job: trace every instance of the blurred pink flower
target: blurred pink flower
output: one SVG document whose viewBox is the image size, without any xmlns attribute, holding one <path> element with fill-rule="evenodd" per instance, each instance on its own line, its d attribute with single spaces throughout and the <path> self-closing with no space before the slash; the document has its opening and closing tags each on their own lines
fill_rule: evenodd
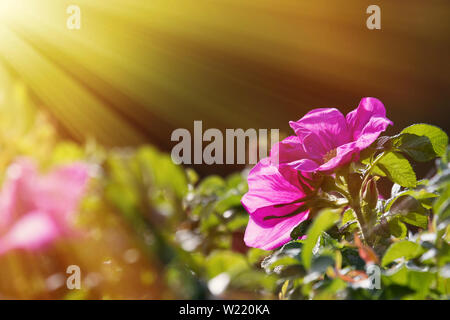
<svg viewBox="0 0 450 320">
<path fill-rule="evenodd" d="M 330 173 L 335 169 L 352 161 L 358 161 L 360 151 L 370 146 L 392 122 L 386 118 L 386 111 L 382 102 L 375 98 L 363 98 L 357 108 L 349 113 L 345 118 L 340 111 L 334 108 L 324 108 L 312 110 L 299 120 L 295 122 L 291 121 L 290 125 L 297 135 L 291 136 L 282 141 L 272 153 L 272 161 L 276 161 L 281 166 L 287 166 L 303 172 L 319 172 Z"/>
<path fill-rule="evenodd" d="M 22 160 L 13 164 L 8 168 L 6 178 L 0 196 L 0 254 L 16 249 L 22 249 L 33 250 L 41 248 L 49 244 L 58 238 L 75 234 L 71 219 L 76 211 L 79 201 L 83 195 L 88 178 L 88 174 L 86 165 L 79 163 L 60 167 L 45 175 L 40 175 L 34 165 L 29 160 Z"/>
<path fill-rule="evenodd" d="M 284 244 L 291 240 L 290 235 L 291 231 L 301 222 L 308 219 L 309 214 L 309 210 L 304 208 L 304 199 L 310 195 L 313 190 L 311 176 L 303 176 L 298 171 L 288 167 L 278 168 L 271 162 L 270 158 L 263 158 L 250 172 L 248 178 L 249 191 L 243 197 L 241 201 L 250 216 L 249 222 L 246 229 L 244 240 L 247 246 L 259 248 L 266 250 L 271 250 Z"/>
</svg>

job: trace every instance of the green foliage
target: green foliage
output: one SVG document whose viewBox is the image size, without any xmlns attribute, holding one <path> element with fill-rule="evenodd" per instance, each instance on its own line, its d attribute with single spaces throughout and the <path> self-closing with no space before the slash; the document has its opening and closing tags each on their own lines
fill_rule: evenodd
<svg viewBox="0 0 450 320">
<path fill-rule="evenodd" d="M 335 180 L 325 177 L 320 192 L 338 194 L 349 199 L 350 208 L 346 206 L 345 201 L 335 200 L 334 209 L 339 202 L 342 208 L 335 211 L 325 209 L 315 216 L 312 223 L 301 223 L 290 234 L 295 239 L 306 233 L 306 240 L 292 240 L 263 260 L 262 267 L 266 272 L 279 277 L 279 298 L 284 299 L 448 299 L 450 295 L 449 275 L 450 263 L 449 239 L 450 203 L 450 175 L 447 152 L 441 152 L 449 140 L 443 131 L 433 126 L 417 125 L 408 128 L 395 137 L 384 137 L 365 152 L 361 159 L 363 167 L 357 165 L 346 168 L 347 172 L 341 170 Z M 409 159 L 422 162 L 432 160 L 438 156 L 442 157 L 437 162 L 438 173 L 430 179 L 418 181 Z M 379 176 L 394 183 L 390 199 L 374 201 L 378 192 L 372 176 Z M 372 270 L 379 270 L 379 288 L 374 288 Z M 355 233 L 363 237 L 362 243 Z"/>
<path fill-rule="evenodd" d="M 384 255 L 381 264 L 383 266 L 385 266 L 399 258 L 412 259 L 418 256 L 422 253 L 422 249 L 420 245 L 414 242 L 405 240 L 403 241 L 395 242 L 390 246 Z"/>
<path fill-rule="evenodd" d="M 302 257 L 304 265 L 308 270 L 311 266 L 311 259 L 313 254 L 313 250 L 316 243 L 321 234 L 336 223 L 339 219 L 338 213 L 330 210 L 325 210 L 316 218 L 307 233 L 307 238 L 304 245 L 304 249 L 302 252 Z"/>
<path fill-rule="evenodd" d="M 243 241 L 248 215 L 241 203 L 241 198 L 247 191 L 246 170 L 228 177 L 210 176 L 201 179 L 193 170 L 174 165 L 170 156 L 150 146 L 121 149 L 106 149 L 90 141 L 84 145 L 56 139 L 54 131 L 47 121 L 37 115 L 24 118 L 24 124 L 9 127 L 9 140 L 3 131 L 4 151 L 0 158 L 0 165 L 5 169 L 16 157 L 33 156 L 43 169 L 75 161 L 86 161 L 95 168 L 95 188 L 89 191 L 84 204 L 87 210 L 100 209 L 117 216 L 126 225 L 148 259 L 156 258 L 162 267 L 160 276 L 177 298 L 245 298 L 318 299 L 450 299 L 450 177 L 448 137 L 440 128 L 423 124 L 410 126 L 394 137 L 383 137 L 362 153 L 360 162 L 347 166 L 332 176 L 325 177 L 310 210 L 312 218 L 293 229 L 291 235 L 293 240 L 272 252 L 246 247 Z M 429 161 L 436 158 L 436 174 L 428 180 L 417 180 L 412 161 Z M 377 198 L 382 193 L 378 184 L 378 177 L 394 184 L 390 196 L 386 199 Z M 379 270 L 379 288 L 373 288 L 373 270 Z M 66 298 L 83 298 L 87 292 L 80 295 Z M 297 239 L 306 234 L 306 240 Z"/>
<path fill-rule="evenodd" d="M 436 156 L 442 156 L 446 151 L 448 143 L 448 137 L 446 133 L 438 127 L 426 124 L 414 124 L 404 129 L 401 133 L 404 134 L 412 134 L 421 137 L 427 137 L 432 146 Z M 426 144 L 424 146 L 422 143 L 421 148 L 416 147 L 415 149 L 423 153 L 428 152 L 428 148 Z"/>
<path fill-rule="evenodd" d="M 435 151 L 431 142 L 429 138 L 425 136 L 421 136 L 414 134 L 406 133 L 402 133 L 392 139 L 394 147 L 400 151 L 406 154 L 416 161 L 425 162 L 434 159 L 436 155 Z"/>
<path fill-rule="evenodd" d="M 386 154 L 378 161 L 376 169 L 378 174 L 379 173 L 383 176 L 387 176 L 390 180 L 404 187 L 410 188 L 414 188 L 417 184 L 416 175 L 412 167 L 407 159 L 402 155 L 396 152 L 390 152 Z"/>
<path fill-rule="evenodd" d="M 450 292 L 449 276 L 450 264 L 449 226 L 450 216 L 450 170 L 448 164 L 448 151 L 442 154 L 442 145 L 446 140 L 438 128 L 420 125 L 409 127 L 397 136 L 384 138 L 382 143 L 377 142 L 365 152 L 360 163 L 342 169 L 334 178 L 325 178 L 312 209 L 313 219 L 300 224 L 291 231 L 292 241 L 272 252 L 246 247 L 242 240 L 249 217 L 241 204 L 241 198 L 247 192 L 246 171 L 225 178 L 213 175 L 200 179 L 192 169 L 184 170 L 173 164 L 168 156 L 147 145 L 132 152 L 121 151 L 105 152 L 101 163 L 104 173 L 105 199 L 114 206 L 142 239 L 143 247 L 159 255 L 165 266 L 167 283 L 183 298 L 202 298 L 216 296 L 227 298 L 237 297 L 295 299 L 448 299 Z M 436 175 L 428 180 L 417 180 L 411 161 L 429 161 L 439 156 Z M 378 176 L 394 183 L 389 199 L 378 199 Z M 76 148 L 66 154 L 75 159 L 80 156 Z M 150 233 L 155 240 L 150 244 L 145 240 Z M 296 239 L 306 234 L 306 240 Z M 374 287 L 374 282 L 379 281 L 379 287 Z"/>
</svg>

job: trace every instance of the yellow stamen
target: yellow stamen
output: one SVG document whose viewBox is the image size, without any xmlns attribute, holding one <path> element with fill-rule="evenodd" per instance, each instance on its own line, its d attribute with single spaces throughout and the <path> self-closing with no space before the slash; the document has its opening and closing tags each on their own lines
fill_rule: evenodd
<svg viewBox="0 0 450 320">
<path fill-rule="evenodd" d="M 323 163 L 326 163 L 333 158 L 336 157 L 337 153 L 337 149 L 335 149 L 337 148 L 333 149 L 327 152 L 323 157 Z"/>
</svg>

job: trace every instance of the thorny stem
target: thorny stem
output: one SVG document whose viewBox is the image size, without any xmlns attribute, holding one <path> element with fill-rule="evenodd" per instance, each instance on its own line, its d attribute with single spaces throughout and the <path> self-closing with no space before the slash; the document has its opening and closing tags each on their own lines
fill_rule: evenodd
<svg viewBox="0 0 450 320">
<path fill-rule="evenodd" d="M 379 162 L 387 153 L 383 153 L 379 154 L 375 160 L 371 161 L 369 167 L 364 174 L 363 180 L 358 197 L 358 199 L 353 199 L 351 208 L 352 207 L 355 212 L 362 234 L 363 240 L 366 244 L 371 244 L 371 233 L 369 229 L 369 225 L 365 218 L 361 208 L 361 202 L 363 190 L 365 187 L 370 177 L 372 172 L 375 167 Z"/>
<path fill-rule="evenodd" d="M 361 209 L 359 202 L 359 198 L 357 201 L 358 203 L 353 205 L 352 206 L 352 207 L 355 212 L 358 223 L 359 224 L 362 236 L 362 239 L 365 244 L 369 244 L 370 235 L 368 233 L 368 228 L 367 223 L 361 210 Z"/>
</svg>

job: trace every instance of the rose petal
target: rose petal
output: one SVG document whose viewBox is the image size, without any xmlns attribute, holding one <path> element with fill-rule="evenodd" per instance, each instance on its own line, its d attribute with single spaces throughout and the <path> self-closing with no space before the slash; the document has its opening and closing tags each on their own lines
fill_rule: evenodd
<svg viewBox="0 0 450 320">
<path fill-rule="evenodd" d="M 287 163 L 303 158 L 307 155 L 306 154 L 303 149 L 302 142 L 297 136 L 289 136 L 283 140 L 273 145 L 270 153 L 270 157 L 271 163 L 275 165 Z"/>
<path fill-rule="evenodd" d="M 319 169 L 320 165 L 316 162 L 310 159 L 300 159 L 302 160 L 293 161 L 289 163 L 283 164 L 286 166 L 295 170 L 301 171 L 304 172 L 315 172 Z"/>
<path fill-rule="evenodd" d="M 10 250 L 17 249 L 25 249 L 32 250 L 41 248 L 45 246 L 61 235 L 62 230 L 58 226 L 54 220 L 47 214 L 39 211 L 35 211 L 25 215 L 17 221 L 7 233 L 0 238 L 0 255 Z"/>
<path fill-rule="evenodd" d="M 380 134 L 386 130 L 389 125 L 392 125 L 392 123 L 389 119 L 385 118 L 373 117 L 369 121 L 359 134 L 359 135 L 356 141 L 356 145 L 359 150 L 363 150 L 370 146 L 380 135 Z"/>
<path fill-rule="evenodd" d="M 372 133 L 380 133 L 386 129 L 388 125 L 392 125 L 392 122 L 386 118 L 386 111 L 382 102 L 378 99 L 368 97 L 370 98 L 363 98 L 356 109 L 347 114 L 346 121 L 351 132 L 353 140 L 358 140 L 362 135 Z M 374 120 L 375 117 L 378 120 Z"/>
<path fill-rule="evenodd" d="M 284 219 L 272 227 L 263 227 L 256 223 L 251 216 L 245 232 L 244 241 L 247 246 L 258 248 L 265 250 L 272 250 L 281 246 L 291 240 L 290 235 L 291 231 L 300 223 L 308 218 L 309 210 L 288 219 Z"/>
<path fill-rule="evenodd" d="M 61 167 L 45 175 L 40 175 L 31 161 L 23 159 L 10 166 L 7 173 L 7 177 L 0 195 L 0 252 L 5 252 L 10 249 L 19 248 L 33 249 L 45 244 L 62 235 L 72 236 L 77 234 L 73 228 L 72 222 L 69 218 L 76 210 L 84 191 L 88 177 L 87 167 L 83 164 L 75 164 Z"/>
<path fill-rule="evenodd" d="M 337 168 L 347 164 L 352 161 L 357 161 L 359 158 L 359 150 L 356 142 L 352 142 L 341 146 L 336 149 L 336 155 L 328 161 L 320 166 L 317 170 L 324 173 L 329 173 L 333 171 Z"/>
<path fill-rule="evenodd" d="M 65 166 L 56 169 L 47 175 L 40 178 L 39 185 L 34 186 L 30 186 L 29 191 L 33 198 L 35 206 L 41 210 L 59 216 L 57 217 L 66 218 L 76 211 L 79 201 L 83 194 L 88 178 L 88 171 L 85 164 L 77 163 Z"/>
<path fill-rule="evenodd" d="M 311 111 L 299 120 L 295 122 L 291 121 L 290 125 L 302 142 L 308 135 L 309 137 L 312 133 L 315 136 L 317 145 L 318 143 L 320 145 L 315 150 L 325 150 L 326 152 L 351 141 L 351 137 L 348 129 L 346 120 L 340 111 L 334 108 L 319 108 Z M 314 154 L 314 156 L 323 156 L 323 154 Z"/>
<path fill-rule="evenodd" d="M 271 163 L 269 158 L 264 158 L 249 172 L 248 179 L 249 191 L 243 197 L 241 201 L 243 205 L 250 214 L 254 213 L 259 209 L 266 207 L 271 207 L 275 205 L 287 204 L 302 198 L 307 195 L 298 181 L 298 172 L 289 168 L 279 169 Z M 280 215 L 284 215 L 285 211 L 281 210 Z"/>
</svg>

